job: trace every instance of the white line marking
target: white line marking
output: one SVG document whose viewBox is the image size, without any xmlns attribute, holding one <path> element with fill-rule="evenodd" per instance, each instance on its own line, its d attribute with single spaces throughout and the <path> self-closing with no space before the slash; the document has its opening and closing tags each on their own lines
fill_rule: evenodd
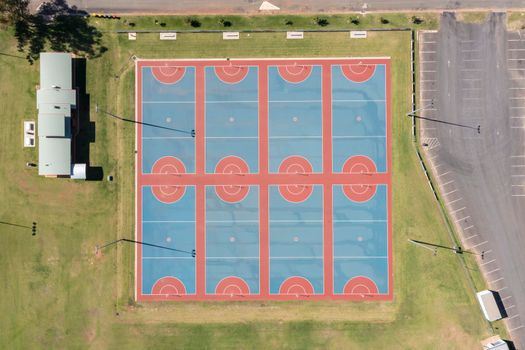
<svg viewBox="0 0 525 350">
<path fill-rule="evenodd" d="M 487 275 L 500 270 L 501 269 L 497 268 L 495 269 L 490 271 L 486 273 Z"/>
<path fill-rule="evenodd" d="M 443 194 L 445 196 L 446 196 L 455 192 L 457 192 L 457 189 L 455 189 L 453 190 Z"/>
<path fill-rule="evenodd" d="M 449 184 L 454 182 L 454 180 L 450 180 L 452 181 L 449 181 L 445 183 L 442 185 L 443 187 Z"/>
<path fill-rule="evenodd" d="M 470 218 L 470 216 L 466 216 L 466 217 L 459 219 L 455 221 L 456 223 L 460 221 L 465 220 L 469 218 Z"/>
<path fill-rule="evenodd" d="M 504 308 L 507 310 L 510 309 L 516 306 L 514 305 L 512 305 Z"/>
<path fill-rule="evenodd" d="M 448 203 L 450 205 L 463 199 L 462 198 L 462 197 L 459 198 L 454 200 Z"/>
<path fill-rule="evenodd" d="M 465 241 L 466 241 L 478 236 L 478 234 L 475 234 L 465 239 Z"/>
<path fill-rule="evenodd" d="M 519 314 L 517 314 L 509 318 L 507 318 L 507 321 L 509 321 L 517 317 L 519 317 Z M 509 297 L 511 296 L 507 297 L 507 298 L 511 298 Z M 502 301 L 504 300 L 506 299 L 502 299 Z"/>
<path fill-rule="evenodd" d="M 467 208 L 465 207 L 461 207 L 463 208 L 457 209 L 451 212 L 451 214 L 454 214 L 455 213 L 463 210 Z"/>
<path fill-rule="evenodd" d="M 194 223 L 197 221 L 187 220 L 180 220 L 170 221 L 152 220 L 142 220 L 143 223 Z M 230 220 L 229 222 L 231 222 Z"/>
<path fill-rule="evenodd" d="M 420 51 L 421 54 L 436 53 L 436 51 Z"/>
<path fill-rule="evenodd" d="M 496 261 L 496 259 L 493 259 L 489 261 L 481 264 L 480 266 L 483 266 L 491 263 Z"/>
<path fill-rule="evenodd" d="M 514 194 L 511 196 L 516 197 L 525 197 L 525 194 Z"/>
<path fill-rule="evenodd" d="M 485 242 L 482 242 L 474 246 L 470 247 L 472 249 L 477 247 L 488 243 L 488 241 L 483 241 Z"/>
<path fill-rule="evenodd" d="M 505 278 L 499 278 L 499 279 L 491 281 L 492 282 L 489 282 L 494 284 L 504 279 Z"/>
<path fill-rule="evenodd" d="M 500 299 L 503 301 L 507 300 L 513 297 L 512 296 L 511 294 L 510 296 L 508 296 L 504 298 Z"/>
<path fill-rule="evenodd" d="M 497 291 L 499 292 L 508 288 L 509 287 L 505 286 L 503 287 Z"/>
<path fill-rule="evenodd" d="M 436 176 L 438 178 L 442 176 L 446 175 L 450 173 L 450 171 L 447 171 L 447 172 L 440 174 Z"/>
<path fill-rule="evenodd" d="M 474 227 L 474 225 L 471 225 L 465 228 L 463 228 L 463 232 L 464 231 L 468 230 Z"/>
<path fill-rule="evenodd" d="M 525 326 L 521 325 L 520 326 L 509 330 L 509 332 L 512 332 L 516 330 L 520 329 L 524 327 Z"/>
</svg>

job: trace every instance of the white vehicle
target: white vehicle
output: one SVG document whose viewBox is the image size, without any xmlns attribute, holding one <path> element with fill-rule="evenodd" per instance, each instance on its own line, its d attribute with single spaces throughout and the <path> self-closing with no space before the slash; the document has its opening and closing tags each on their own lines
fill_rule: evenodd
<svg viewBox="0 0 525 350">
<path fill-rule="evenodd" d="M 500 310 L 497 304 L 494 293 L 489 290 L 485 290 L 477 293 L 476 294 L 478 300 L 484 315 L 487 320 L 492 322 L 501 319 L 502 315 Z"/>
</svg>

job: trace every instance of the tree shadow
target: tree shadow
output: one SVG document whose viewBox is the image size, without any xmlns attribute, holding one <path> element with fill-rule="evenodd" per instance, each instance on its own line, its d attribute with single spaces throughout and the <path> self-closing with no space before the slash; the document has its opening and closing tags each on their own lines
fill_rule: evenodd
<svg viewBox="0 0 525 350">
<path fill-rule="evenodd" d="M 90 58 L 97 57 L 104 53 L 108 49 L 101 44 L 102 38 L 102 33 L 88 23 L 87 19 L 89 15 L 87 12 L 79 10 L 74 6 L 70 8 L 65 0 L 54 0 L 43 3 L 36 14 L 28 14 L 19 19 L 15 24 L 15 36 L 18 41 L 18 49 L 27 53 L 26 59 L 31 63 L 38 59 L 40 52 L 45 50 L 47 46 L 53 51 L 60 51 L 71 52 L 77 55 L 82 55 Z"/>
<path fill-rule="evenodd" d="M 77 108 L 72 110 L 73 116 L 73 149 L 72 154 L 74 163 L 86 164 L 86 180 L 99 181 L 103 179 L 103 169 L 99 166 L 91 166 L 90 161 L 90 144 L 96 142 L 96 132 L 95 123 L 90 120 L 90 96 L 86 90 L 86 58 L 74 58 L 72 66 L 73 68 L 73 85 L 76 89 L 77 93 Z"/>
</svg>

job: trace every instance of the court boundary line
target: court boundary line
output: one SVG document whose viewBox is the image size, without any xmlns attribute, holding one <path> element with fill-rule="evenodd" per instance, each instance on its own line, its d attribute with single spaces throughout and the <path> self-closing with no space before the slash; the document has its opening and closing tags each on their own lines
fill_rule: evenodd
<svg viewBox="0 0 525 350">
<path fill-rule="evenodd" d="M 387 186 L 387 219 L 388 261 L 388 268 L 389 272 L 387 280 L 388 294 L 379 294 L 373 296 L 375 300 L 392 300 L 392 243 L 391 239 L 392 219 L 391 206 L 392 196 L 391 173 L 391 135 L 388 134 L 391 132 L 391 109 L 390 72 L 390 57 L 372 58 L 365 57 L 359 58 L 345 58 L 341 59 L 327 58 L 315 58 L 309 59 L 295 58 L 275 59 L 277 58 L 259 59 L 236 59 L 232 62 L 239 61 L 248 64 L 252 64 L 260 69 L 262 64 L 257 61 L 266 61 L 274 63 L 278 62 L 282 65 L 287 65 L 287 62 L 300 60 L 302 64 L 308 64 L 320 66 L 337 64 L 338 59 L 339 60 L 351 61 L 351 64 L 358 64 L 365 60 L 369 59 L 368 64 L 384 64 L 386 68 L 385 72 L 386 104 L 387 123 L 386 134 L 386 165 L 384 174 L 387 181 L 381 183 Z M 217 66 L 215 63 L 222 63 L 222 65 L 226 65 L 223 59 L 216 59 L 166 60 L 162 59 L 156 60 L 145 60 L 139 59 L 136 63 L 136 72 L 140 72 L 135 77 L 135 87 L 138 87 L 140 82 L 140 91 L 143 87 L 141 81 L 141 68 L 151 61 L 155 67 L 162 62 L 175 62 L 184 66 L 195 66 L 195 78 L 197 81 L 197 70 L 199 65 L 194 64 L 197 62 L 200 63 L 210 62 Z M 148 185 L 142 182 L 142 153 L 141 144 L 142 139 L 139 140 L 138 135 L 143 133 L 140 127 L 136 124 L 136 141 L 137 147 L 135 172 L 136 174 L 135 183 L 136 195 L 135 193 L 136 207 L 136 223 L 139 219 L 138 216 L 142 217 L 142 208 L 139 209 L 141 202 L 139 190 Z M 261 295 L 249 295 L 226 298 L 220 296 L 217 298 L 204 292 L 204 299 L 208 300 L 267 300 L 267 298 L 259 298 Z M 322 295 L 308 296 L 312 300 L 363 300 L 360 298 L 356 298 L 345 296 L 341 297 L 338 295 L 326 295 L 326 284 Z M 142 281 L 136 278 L 136 294 L 135 296 L 137 300 L 157 300 L 146 294 L 143 295 L 139 288 L 138 284 L 142 284 Z M 135 100 L 137 120 L 142 117 L 142 108 L 143 104 L 139 102 L 142 95 L 136 88 L 136 102 Z M 136 276 L 142 277 L 141 273 L 137 272 L 139 266 L 138 259 L 141 255 L 140 247 L 137 248 L 135 259 L 136 263 Z M 296 296 L 289 297 L 287 296 L 272 295 L 271 300 L 295 300 Z M 189 295 L 181 298 L 185 300 L 204 300 L 197 295 L 193 296 Z M 140 232 L 137 224 L 135 228 L 136 236 L 142 236 L 142 232 Z M 206 103 L 203 103 L 203 114 L 205 119 Z M 195 174 L 197 174 L 197 161 L 198 157 L 196 154 L 195 169 Z M 323 156 L 322 163 L 325 163 L 324 148 L 321 156 Z M 259 185 L 259 189 L 265 186 L 269 188 L 270 184 Z M 353 220 L 344 222 L 370 222 L 368 221 L 362 221 Z M 324 207 L 325 193 L 323 190 L 323 205 Z M 195 153 L 197 153 L 197 139 L 195 145 Z M 261 140 L 260 128 L 258 128 L 259 138 Z M 205 144 L 204 147 L 204 161 L 205 163 Z M 207 223 L 204 215 L 204 226 Z M 261 156 L 259 151 L 259 163 L 261 160 Z M 260 216 L 261 207 L 259 207 L 259 218 Z M 138 167 L 139 162 L 141 166 L 140 171 Z M 197 202 L 198 198 L 196 193 L 195 199 Z M 201 140 L 206 140 L 205 135 Z M 304 61 L 312 60 L 312 63 Z M 259 174 L 262 168 L 259 166 Z M 206 170 L 206 166 L 204 163 L 204 170 Z M 171 297 L 166 299 L 172 301 Z M 321 83 L 324 84 L 324 77 Z M 197 90 L 197 83 L 194 88 Z M 261 197 L 261 190 L 258 195 Z M 261 105 L 260 99 L 258 104 Z M 323 241 L 324 248 L 326 245 Z M 198 277 L 196 276 L 196 284 Z M 267 72 L 266 77 L 269 77 Z M 267 220 L 268 224 L 271 221 Z M 205 204 L 205 197 L 203 202 Z M 334 282 L 332 277 L 332 283 Z"/>
</svg>

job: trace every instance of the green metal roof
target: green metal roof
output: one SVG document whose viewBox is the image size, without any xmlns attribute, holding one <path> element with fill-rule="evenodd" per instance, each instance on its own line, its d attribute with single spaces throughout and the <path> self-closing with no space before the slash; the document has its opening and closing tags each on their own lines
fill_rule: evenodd
<svg viewBox="0 0 525 350">
<path fill-rule="evenodd" d="M 56 137 L 70 137 L 70 128 L 71 121 L 70 117 L 66 117 L 62 114 L 56 113 L 52 114 L 44 113 L 39 113 L 38 120 L 39 127 L 38 134 L 41 137 L 53 136 Z"/>
<path fill-rule="evenodd" d="M 71 175 L 71 108 L 76 106 L 76 91 L 72 89 L 72 56 L 68 53 L 40 53 L 40 87 L 37 93 L 37 108 L 39 109 L 38 122 L 39 158 L 39 175 Z"/>
<path fill-rule="evenodd" d="M 41 137 L 39 144 L 39 175 L 71 175 L 71 138 L 66 138 Z"/>
<path fill-rule="evenodd" d="M 40 53 L 40 89 L 48 89 L 57 86 L 61 88 L 59 89 L 66 90 L 71 89 L 72 85 L 72 56 L 68 53 L 62 53 L 51 52 L 47 53 Z"/>
</svg>

